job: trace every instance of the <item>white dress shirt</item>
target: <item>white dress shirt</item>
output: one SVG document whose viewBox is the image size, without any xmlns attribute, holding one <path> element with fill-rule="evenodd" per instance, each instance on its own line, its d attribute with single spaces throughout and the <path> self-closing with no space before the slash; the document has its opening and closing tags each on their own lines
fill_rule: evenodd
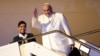
<svg viewBox="0 0 100 56">
<path fill-rule="evenodd" d="M 23 38 L 23 39 L 27 38 L 27 34 L 23 35 L 20 33 L 19 32 L 19 37 Z"/>
<path fill-rule="evenodd" d="M 58 13 L 54 13 L 49 17 L 45 16 L 44 14 L 39 16 L 38 19 L 35 19 L 33 16 L 32 21 L 32 27 L 35 27 L 41 30 L 42 32 L 43 33 L 55 30 L 64 30 L 65 31 L 67 35 L 71 35 L 71 33 L 67 22 L 63 15 L 64 14 Z M 46 35 L 42 36 L 43 47 L 44 46 L 50 49 L 52 49 L 58 51 L 62 53 L 69 54 L 70 50 L 69 45 L 74 43 L 73 40 L 72 40 L 68 38 L 65 37 L 67 36 L 62 35 L 59 33 L 53 33 Z"/>
<path fill-rule="evenodd" d="M 23 35 L 20 33 L 19 32 L 19 37 L 24 38 L 22 39 L 26 39 L 28 35 L 27 34 Z M 27 40 L 21 42 L 24 43 L 24 42 L 27 43 Z"/>
</svg>

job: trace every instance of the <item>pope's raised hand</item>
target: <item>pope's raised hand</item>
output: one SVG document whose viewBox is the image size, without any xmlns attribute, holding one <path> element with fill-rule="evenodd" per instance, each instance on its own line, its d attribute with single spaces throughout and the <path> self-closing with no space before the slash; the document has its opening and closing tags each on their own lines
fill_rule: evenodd
<svg viewBox="0 0 100 56">
<path fill-rule="evenodd" d="M 36 7 L 33 12 L 34 16 L 35 19 L 36 17 L 36 20 L 38 16 L 37 9 Z"/>
</svg>

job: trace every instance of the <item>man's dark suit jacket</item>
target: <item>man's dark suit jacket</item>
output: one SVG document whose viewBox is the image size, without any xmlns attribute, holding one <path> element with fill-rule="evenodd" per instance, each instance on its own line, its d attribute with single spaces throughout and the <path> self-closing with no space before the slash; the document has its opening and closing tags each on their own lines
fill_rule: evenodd
<svg viewBox="0 0 100 56">
<path fill-rule="evenodd" d="M 24 39 L 21 37 L 20 38 L 18 34 L 17 37 L 16 35 L 13 39 L 13 43 L 14 42 L 18 41 L 19 43 L 20 46 L 22 43 L 22 41 L 19 41 Z M 35 36 L 31 33 L 27 33 L 27 38 L 33 37 Z M 36 39 L 34 38 L 30 39 L 26 41 L 29 42 L 35 41 L 36 43 Z M 24 43 L 26 42 L 24 41 L 23 41 Z"/>
</svg>

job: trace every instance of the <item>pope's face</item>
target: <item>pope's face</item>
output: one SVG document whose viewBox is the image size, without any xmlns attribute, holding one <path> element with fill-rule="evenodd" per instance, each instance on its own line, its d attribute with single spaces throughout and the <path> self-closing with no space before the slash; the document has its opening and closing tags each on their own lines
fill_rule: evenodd
<svg viewBox="0 0 100 56">
<path fill-rule="evenodd" d="M 48 17 L 52 14 L 51 10 L 48 5 L 44 5 L 43 8 L 44 14 Z"/>
<path fill-rule="evenodd" d="M 26 29 L 26 25 L 24 24 L 22 24 L 19 26 L 18 27 L 19 32 L 23 34 L 24 32 L 25 34 Z"/>
</svg>

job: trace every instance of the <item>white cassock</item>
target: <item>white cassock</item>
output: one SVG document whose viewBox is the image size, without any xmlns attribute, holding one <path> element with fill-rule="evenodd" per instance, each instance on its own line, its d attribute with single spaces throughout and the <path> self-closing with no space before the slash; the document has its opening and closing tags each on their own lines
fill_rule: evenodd
<svg viewBox="0 0 100 56">
<path fill-rule="evenodd" d="M 68 26 L 68 24 L 66 20 L 63 15 L 64 14 L 58 13 L 54 13 L 49 17 L 45 16 L 44 14 L 39 16 L 38 19 L 35 19 L 33 16 L 32 21 L 32 27 L 35 27 L 41 29 L 42 33 L 43 33 L 55 30 L 64 30 L 65 31 L 67 35 L 71 35 L 70 30 Z M 57 33 L 53 33 L 46 35 L 42 36 L 42 40 L 43 46 L 48 47 L 46 48 L 52 49 L 58 51 L 62 53 L 69 54 L 70 50 L 69 45 L 72 44 L 73 44 L 73 40 L 69 39 L 65 36 L 61 34 L 56 32 Z"/>
</svg>

